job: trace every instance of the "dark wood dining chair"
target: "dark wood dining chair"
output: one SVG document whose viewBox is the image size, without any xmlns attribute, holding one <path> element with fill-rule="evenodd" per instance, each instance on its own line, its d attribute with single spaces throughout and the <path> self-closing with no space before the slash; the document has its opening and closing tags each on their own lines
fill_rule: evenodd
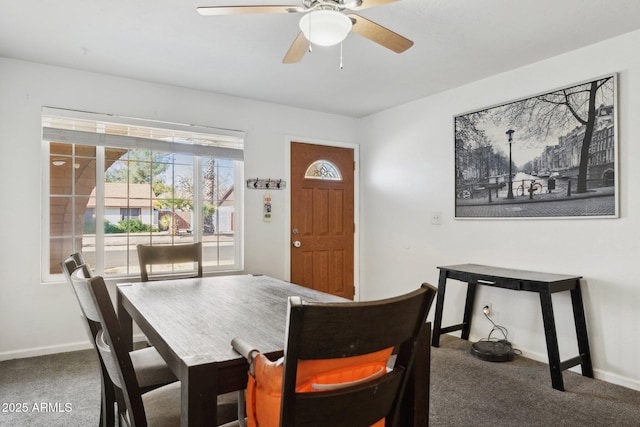
<svg viewBox="0 0 640 427">
<path fill-rule="evenodd" d="M 140 270 L 141 280 L 145 282 L 153 280 L 173 278 L 196 277 L 203 277 L 202 260 L 202 245 L 200 241 L 199 243 L 171 245 L 148 245 L 138 244 L 137 248 Z M 176 269 L 177 265 L 190 263 L 188 268 Z M 153 270 L 153 265 L 160 266 L 160 264 L 166 268 Z M 193 264 L 198 264 L 195 268 Z"/>
<path fill-rule="evenodd" d="M 409 411 L 416 412 L 415 400 L 408 406 L 403 397 L 412 380 L 410 376 L 420 346 L 428 345 L 428 326 L 425 322 L 437 288 L 424 283 L 418 290 L 393 298 L 370 302 L 316 303 L 304 302 L 298 297 L 289 297 L 284 358 L 273 363 L 243 340 L 234 339 L 231 344 L 250 361 L 250 375 L 247 391 L 247 414 L 250 421 L 257 421 L 261 427 L 282 426 L 304 426 L 361 427 L 374 425 L 407 426 L 406 417 Z M 244 425 L 242 419 L 226 426 Z M 426 422 L 426 408 L 423 412 L 421 422 Z M 390 358 L 393 348 L 397 354 Z"/>
<path fill-rule="evenodd" d="M 78 289 L 88 289 L 87 293 L 80 294 L 82 299 L 89 297 L 91 301 L 83 301 L 87 305 L 92 305 L 98 316 L 99 329 L 95 339 L 96 346 L 111 381 L 122 396 L 126 411 L 120 411 L 121 420 L 130 427 L 161 426 L 180 426 L 181 384 L 177 381 L 144 393 L 139 383 L 130 354 L 123 343 L 119 323 L 105 283 L 101 276 L 87 277 L 87 270 L 82 267 L 75 270 L 71 275 L 73 286 Z M 218 424 L 224 424 L 236 419 L 238 412 L 236 393 L 229 393 L 218 397 Z"/>
<path fill-rule="evenodd" d="M 78 281 L 74 284 L 70 277 L 78 270 L 82 270 L 82 277 L 89 278 L 91 274 L 88 264 L 84 264 L 84 259 L 80 253 L 74 253 L 62 262 L 61 266 L 67 280 L 75 294 L 80 306 L 83 323 L 92 344 L 97 353 L 101 372 L 101 405 L 100 426 L 109 427 L 113 426 L 115 420 L 114 405 L 119 399 L 107 371 L 103 360 L 99 353 L 96 343 L 96 337 L 101 328 L 98 312 L 90 297 L 89 290 L 86 283 Z M 153 346 L 131 351 L 130 356 L 137 380 L 142 390 L 146 391 L 177 381 L 175 376 Z M 118 411 L 125 409 L 118 407 Z"/>
</svg>

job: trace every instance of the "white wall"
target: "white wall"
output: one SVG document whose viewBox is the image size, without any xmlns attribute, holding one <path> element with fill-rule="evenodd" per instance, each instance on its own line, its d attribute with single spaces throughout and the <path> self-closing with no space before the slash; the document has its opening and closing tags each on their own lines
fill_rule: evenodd
<svg viewBox="0 0 640 427">
<path fill-rule="evenodd" d="M 287 142 L 290 135 L 321 142 L 361 143 L 360 168 L 361 298 L 370 299 L 403 293 L 425 281 L 437 283 L 438 265 L 472 262 L 585 276 L 583 288 L 594 367 L 599 378 L 640 390 L 638 355 L 640 348 L 640 289 L 634 268 L 639 252 L 640 194 L 632 185 L 640 181 L 640 168 L 632 168 L 633 161 L 640 161 L 640 120 L 640 57 L 636 54 L 640 32 L 631 34 L 357 120 L 242 99 L 0 58 L 0 193 L 4 204 L 0 217 L 0 359 L 67 349 L 86 344 L 75 300 L 67 286 L 39 284 L 40 234 L 40 109 L 42 105 L 222 127 L 247 131 L 245 177 L 287 177 L 288 164 Z M 601 76 L 613 72 L 619 72 L 619 167 L 621 204 L 620 219 L 546 220 L 453 220 L 453 115 Z M 261 219 L 261 192 L 245 191 L 245 271 L 256 272 L 288 278 L 288 192 L 272 192 L 274 221 L 265 224 Z M 528 356 L 547 360 L 538 295 L 480 287 L 477 300 L 492 303 L 497 322 L 509 328 L 511 341 Z M 577 354 L 568 293 L 553 296 L 562 358 Z M 448 286 L 444 323 L 457 323 L 461 317 L 462 286 Z M 491 326 L 476 313 L 471 338 L 484 337 Z M 429 213 L 442 212 L 442 225 L 430 225 Z"/>
<path fill-rule="evenodd" d="M 73 294 L 66 284 L 40 284 L 41 210 L 41 106 L 48 106 L 241 130 L 246 132 L 245 177 L 284 178 L 288 176 L 288 139 L 290 135 L 299 136 L 307 141 L 332 141 L 352 144 L 356 142 L 357 121 L 351 118 L 308 111 L 227 96 L 0 58 L 0 193 L 4 206 L 0 211 L 0 360 L 15 357 L 73 349 L 89 344 L 78 317 L 79 311 Z M 288 223 L 288 191 L 272 191 L 273 216 L 270 224 L 262 221 L 262 191 L 246 190 L 245 195 L 245 272 L 262 273 L 281 278 L 288 278 L 288 247 L 286 227 Z"/>
<path fill-rule="evenodd" d="M 373 299 L 408 290 L 425 281 L 437 285 L 439 265 L 475 263 L 584 276 L 583 293 L 595 374 L 599 378 L 640 390 L 640 285 L 636 269 L 640 251 L 640 192 L 635 187 L 640 181 L 640 79 L 639 31 L 630 34 L 382 112 L 361 120 L 359 138 L 361 145 L 361 248 L 361 280 L 364 298 Z M 454 156 L 453 117 L 459 114 L 613 73 L 619 73 L 619 141 L 620 219 L 540 220 L 454 220 Z M 546 348 L 538 295 L 480 286 L 477 297 L 477 303 L 491 302 L 498 323 L 508 328 L 511 341 L 528 356 L 546 361 Z M 578 355 L 569 292 L 562 292 L 553 297 L 562 360 Z M 453 282 L 447 288 L 443 325 L 461 323 L 465 285 Z M 471 331 L 473 340 L 486 337 L 492 326 L 476 307 Z M 442 225 L 431 225 L 429 212 L 442 212 Z"/>
</svg>

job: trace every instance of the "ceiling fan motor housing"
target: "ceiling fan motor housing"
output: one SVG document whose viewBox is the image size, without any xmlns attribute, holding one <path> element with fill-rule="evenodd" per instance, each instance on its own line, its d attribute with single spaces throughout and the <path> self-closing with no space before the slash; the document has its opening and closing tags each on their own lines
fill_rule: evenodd
<svg viewBox="0 0 640 427">
<path fill-rule="evenodd" d="M 317 45 L 324 46 L 333 46 L 343 41 L 351 30 L 352 26 L 352 21 L 345 15 L 340 12 L 333 10 L 316 10 L 306 14 L 300 19 L 299 24 L 300 29 L 308 40 Z"/>
<path fill-rule="evenodd" d="M 303 6 L 308 9 L 321 8 L 330 8 L 333 10 L 343 10 L 347 8 L 351 9 L 362 6 L 362 0 L 302 0 Z"/>
</svg>

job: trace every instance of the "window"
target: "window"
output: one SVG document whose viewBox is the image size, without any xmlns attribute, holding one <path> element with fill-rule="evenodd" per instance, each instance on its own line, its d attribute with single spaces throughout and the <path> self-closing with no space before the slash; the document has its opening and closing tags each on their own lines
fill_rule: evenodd
<svg viewBox="0 0 640 427">
<path fill-rule="evenodd" d="M 305 173 L 305 178 L 308 179 L 333 180 L 341 181 L 342 179 L 341 173 L 334 163 L 328 160 L 317 160 L 308 167 Z"/>
<path fill-rule="evenodd" d="M 43 261 L 43 281 L 60 280 L 60 262 L 71 253 L 81 251 L 85 259 L 97 273 L 109 277 L 139 276 L 136 244 L 178 244 L 199 241 L 203 242 L 203 267 L 205 271 L 242 270 L 242 204 L 243 146 L 244 136 L 242 132 L 157 122 L 46 108 L 43 112 L 43 162 L 45 181 L 43 188 L 44 225 Z"/>
<path fill-rule="evenodd" d="M 141 214 L 141 208 L 120 208 L 120 219 L 123 220 L 134 219 L 138 219 L 139 221 Z"/>
</svg>

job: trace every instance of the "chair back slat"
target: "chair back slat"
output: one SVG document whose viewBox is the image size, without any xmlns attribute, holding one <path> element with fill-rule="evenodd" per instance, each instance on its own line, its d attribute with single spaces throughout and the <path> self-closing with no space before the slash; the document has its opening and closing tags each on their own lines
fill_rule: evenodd
<svg viewBox="0 0 640 427">
<path fill-rule="evenodd" d="M 397 297 L 378 301 L 346 303 L 306 303 L 295 297 L 290 297 L 285 351 L 281 407 L 281 426 L 368 426 L 382 419 L 386 419 L 386 425 L 394 425 L 397 421 L 401 401 L 408 379 L 407 374 L 412 368 L 419 342 L 426 327 L 426 318 L 438 288 L 425 283 L 416 291 Z M 296 392 L 296 377 L 300 360 L 336 359 L 364 355 L 391 347 L 397 348 L 397 353 L 392 371 L 376 379 L 348 387 L 318 392 Z"/>
<path fill-rule="evenodd" d="M 410 295 L 374 302 L 326 304 L 306 303 L 303 323 L 299 332 L 299 358 L 303 360 L 308 359 L 328 359 L 353 356 L 369 353 L 394 346 L 415 336 L 420 326 L 418 319 L 423 313 L 424 300 L 420 295 L 424 292 L 417 290 Z M 340 334 L 327 334 L 326 331 L 340 331 Z"/>
<path fill-rule="evenodd" d="M 139 261 L 141 280 L 144 282 L 154 279 L 150 273 L 154 265 L 172 265 L 170 270 L 162 270 L 158 274 L 162 278 L 166 278 L 167 274 L 173 274 L 172 268 L 175 264 L 186 263 L 190 262 L 198 265 L 194 269 L 179 272 L 181 277 L 202 277 L 203 273 L 202 264 L 202 246 L 201 242 L 190 244 L 168 245 L 137 245 L 137 250 Z"/>
<path fill-rule="evenodd" d="M 81 271 L 79 275 L 84 278 L 88 278 L 92 276 L 88 265 L 84 263 L 82 256 L 78 253 L 74 253 L 65 259 L 61 264 L 63 272 L 68 282 L 71 286 L 78 301 L 82 312 L 85 318 L 92 322 L 99 322 L 99 316 L 90 294 L 87 283 L 79 281 L 74 282 L 70 277 L 79 270 Z"/>
<path fill-rule="evenodd" d="M 72 286 L 82 310 L 87 318 L 92 321 L 96 322 L 100 322 L 98 310 L 91 296 L 91 293 L 89 287 L 88 280 L 72 280 Z M 88 267 L 84 264 L 79 266 L 73 274 L 78 276 L 78 278 L 87 279 L 91 277 Z"/>
<path fill-rule="evenodd" d="M 109 346 L 105 339 L 104 332 L 101 328 L 96 337 L 96 345 L 104 363 L 108 373 L 114 385 L 120 389 L 124 388 L 121 381 L 121 376 L 118 372 L 118 367 L 116 363 L 114 363 L 114 357 Z"/>
<path fill-rule="evenodd" d="M 341 427 L 370 426 L 387 416 L 391 412 L 402 381 L 404 372 L 400 368 L 366 384 L 349 390 L 339 390 L 335 392 L 311 393 L 298 393 L 296 397 L 296 409 L 293 425 L 298 426 L 324 426 Z"/>
</svg>

